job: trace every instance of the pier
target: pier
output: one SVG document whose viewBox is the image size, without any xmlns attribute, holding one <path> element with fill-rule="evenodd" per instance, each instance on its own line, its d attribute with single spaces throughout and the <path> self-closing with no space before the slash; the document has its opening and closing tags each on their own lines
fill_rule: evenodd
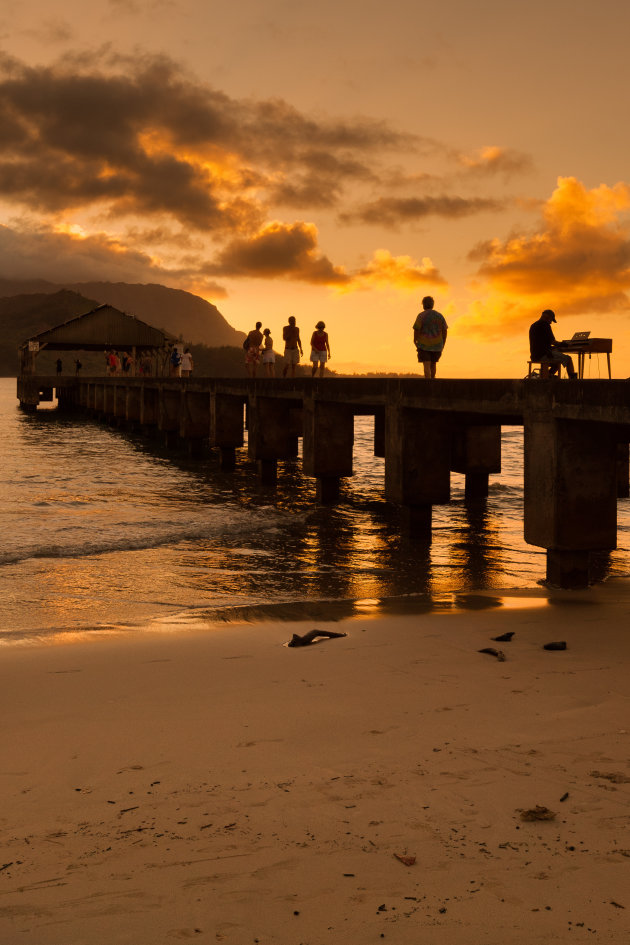
<svg viewBox="0 0 630 945">
<path fill-rule="evenodd" d="M 375 416 L 374 454 L 385 459 L 384 500 L 406 509 L 411 536 L 430 542 L 433 506 L 449 503 L 451 471 L 465 475 L 465 498 L 470 501 L 488 497 L 489 476 L 501 473 L 501 427 L 524 426 L 524 541 L 547 550 L 546 580 L 562 587 L 586 587 L 589 582 L 589 558 L 592 552 L 611 551 L 617 545 L 617 499 L 629 495 L 630 385 L 627 381 L 453 380 L 342 378 L 251 379 L 39 376 L 31 374 L 18 378 L 17 393 L 22 409 L 33 410 L 56 393 L 60 410 L 78 410 L 96 419 L 159 437 L 169 449 L 186 449 L 193 457 L 213 448 L 224 470 L 234 466 L 247 437 L 247 453 L 262 481 L 273 488 L 285 460 L 296 460 L 301 437 L 303 473 L 316 481 L 317 502 L 334 504 L 339 498 L 341 480 L 353 475 L 354 416 Z"/>
</svg>

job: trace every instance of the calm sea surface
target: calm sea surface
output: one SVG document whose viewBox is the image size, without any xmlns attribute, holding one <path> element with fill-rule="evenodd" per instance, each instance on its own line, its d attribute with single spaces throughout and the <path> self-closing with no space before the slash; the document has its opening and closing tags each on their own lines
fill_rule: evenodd
<svg viewBox="0 0 630 945">
<path fill-rule="evenodd" d="M 340 506 L 322 508 L 315 505 L 315 481 L 302 476 L 299 462 L 280 464 L 277 490 L 262 487 L 244 451 L 233 474 L 222 472 L 214 455 L 200 461 L 165 452 L 141 439 L 86 420 L 67 419 L 48 408 L 29 415 L 18 410 L 14 379 L 0 379 L 0 601 L 0 643 L 57 639 L 61 635 L 112 630 L 134 632 L 148 626 L 171 630 L 235 619 L 331 619 L 378 612 L 410 612 L 450 606 L 479 590 L 534 587 L 545 574 L 545 553 L 524 543 L 522 535 L 522 431 L 516 427 L 503 430 L 502 475 L 491 477 L 490 498 L 467 507 L 463 498 L 463 477 L 453 475 L 452 501 L 449 506 L 435 507 L 433 540 L 430 547 L 408 540 L 399 514 L 383 502 L 384 462 L 372 456 L 372 418 L 355 419 L 355 476 L 344 481 Z M 600 562 L 601 576 L 630 574 L 630 502 L 619 501 L 619 548 Z"/>
</svg>

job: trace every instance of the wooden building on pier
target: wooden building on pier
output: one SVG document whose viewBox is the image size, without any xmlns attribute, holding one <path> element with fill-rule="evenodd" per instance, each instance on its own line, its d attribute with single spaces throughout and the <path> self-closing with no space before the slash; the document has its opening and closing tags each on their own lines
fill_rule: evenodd
<svg viewBox="0 0 630 945">
<path fill-rule="evenodd" d="M 36 358 L 41 351 L 105 352 L 109 350 L 123 350 L 130 353 L 135 363 L 149 354 L 154 357 L 166 352 L 175 340 L 174 336 L 108 304 L 102 304 L 87 312 L 55 327 L 47 329 L 28 339 L 20 347 L 21 375 L 37 375 Z"/>
</svg>

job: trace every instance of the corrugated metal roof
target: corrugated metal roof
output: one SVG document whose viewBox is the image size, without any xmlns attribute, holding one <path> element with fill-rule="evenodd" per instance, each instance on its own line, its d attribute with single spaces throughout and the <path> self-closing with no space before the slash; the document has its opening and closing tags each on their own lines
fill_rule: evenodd
<svg viewBox="0 0 630 945">
<path fill-rule="evenodd" d="M 103 304 L 89 312 L 68 321 L 58 326 L 44 331 L 24 342 L 35 341 L 48 349 L 57 350 L 79 349 L 86 350 L 103 350 L 107 348 L 123 348 L 142 347 L 157 348 L 174 339 L 173 336 L 115 308 L 108 304 Z"/>
</svg>

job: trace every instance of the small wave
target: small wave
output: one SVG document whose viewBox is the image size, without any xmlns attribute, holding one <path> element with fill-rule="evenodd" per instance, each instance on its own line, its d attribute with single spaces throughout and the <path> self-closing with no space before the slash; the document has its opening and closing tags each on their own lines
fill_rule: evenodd
<svg viewBox="0 0 630 945">
<path fill-rule="evenodd" d="M 491 481 L 489 485 L 489 490 L 491 494 L 499 495 L 516 496 L 522 499 L 523 490 L 521 485 L 514 484 L 514 485 L 508 483 L 496 481 Z"/>
<path fill-rule="evenodd" d="M 0 566 L 15 564 L 30 559 L 72 559 L 105 554 L 149 550 L 166 546 L 220 537 L 232 540 L 242 535 L 251 537 L 251 517 L 249 513 L 232 509 L 227 512 L 214 513 L 209 521 L 194 523 L 187 521 L 167 527 L 146 523 L 133 525 L 135 529 L 145 528 L 149 531 L 132 534 L 123 527 L 117 535 L 115 528 L 108 532 L 101 532 L 88 538 L 83 538 L 73 529 L 63 529 L 69 533 L 65 542 L 51 541 L 34 544 L 27 544 L 0 552 Z M 274 533 L 287 514 L 268 508 L 266 517 L 260 516 L 256 524 L 258 532 Z M 265 554 L 265 552 L 238 547 L 232 552 L 241 555 Z"/>
</svg>

